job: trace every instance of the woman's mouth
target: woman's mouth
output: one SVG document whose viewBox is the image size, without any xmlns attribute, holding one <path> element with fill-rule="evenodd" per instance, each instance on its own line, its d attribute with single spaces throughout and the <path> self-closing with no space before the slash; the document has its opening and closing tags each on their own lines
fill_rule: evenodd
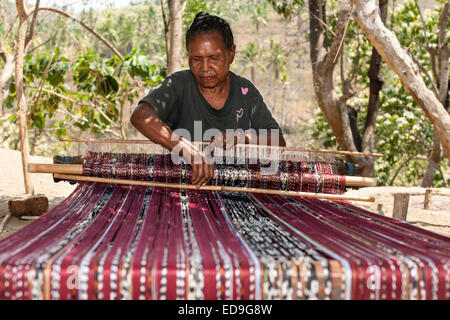
<svg viewBox="0 0 450 320">
<path fill-rule="evenodd" d="M 213 76 L 202 76 L 204 77 L 200 77 L 202 81 L 206 81 L 207 82 L 212 81 L 216 78 Z"/>
</svg>

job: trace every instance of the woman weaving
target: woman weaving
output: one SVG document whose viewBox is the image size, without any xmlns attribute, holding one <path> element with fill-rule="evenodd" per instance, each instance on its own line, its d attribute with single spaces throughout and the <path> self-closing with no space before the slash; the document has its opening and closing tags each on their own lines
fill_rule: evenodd
<svg viewBox="0 0 450 320">
<path fill-rule="evenodd" d="M 211 161 L 202 150 L 194 145 L 192 141 L 211 141 L 214 145 L 226 148 L 236 143 L 252 143 L 285 146 L 286 144 L 278 124 L 264 102 L 260 93 L 250 81 L 231 72 L 229 68 L 234 59 L 236 48 L 230 26 L 223 18 L 201 12 L 196 15 L 186 34 L 186 46 L 189 57 L 189 69 L 173 73 L 166 78 L 161 85 L 151 91 L 141 100 L 131 116 L 131 122 L 144 136 L 181 156 L 192 165 L 192 184 L 200 186 L 208 183 L 214 176 L 214 169 Z M 230 129 L 233 133 L 230 137 Z"/>
</svg>

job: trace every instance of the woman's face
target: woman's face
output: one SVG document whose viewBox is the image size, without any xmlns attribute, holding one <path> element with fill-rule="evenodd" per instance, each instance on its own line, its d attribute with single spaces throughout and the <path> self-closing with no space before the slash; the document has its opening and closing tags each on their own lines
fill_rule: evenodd
<svg viewBox="0 0 450 320">
<path fill-rule="evenodd" d="M 218 32 L 210 32 L 212 33 L 199 34 L 189 40 L 188 44 L 189 60 L 189 66 L 193 74 L 195 79 L 200 86 L 204 88 L 215 88 L 224 82 L 227 78 L 229 71 L 229 66 L 233 61 L 235 53 L 235 48 L 234 44 L 230 50 L 227 49 L 222 35 Z"/>
</svg>

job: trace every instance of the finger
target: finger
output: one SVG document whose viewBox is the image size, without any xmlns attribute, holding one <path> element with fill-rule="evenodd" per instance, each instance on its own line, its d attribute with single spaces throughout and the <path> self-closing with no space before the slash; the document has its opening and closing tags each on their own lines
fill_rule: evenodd
<svg viewBox="0 0 450 320">
<path fill-rule="evenodd" d="M 201 163 L 203 164 L 199 165 L 199 169 L 198 172 L 199 178 L 196 184 L 197 188 L 200 188 L 204 183 L 207 178 L 207 175 L 205 171 L 205 163 Z"/>
<path fill-rule="evenodd" d="M 192 171 L 191 184 L 196 185 L 198 182 L 199 178 L 198 169 L 198 165 L 196 164 L 192 164 Z"/>
<path fill-rule="evenodd" d="M 205 164 L 203 166 L 203 176 L 201 182 L 201 184 L 202 186 L 207 185 L 210 179 L 210 174 L 209 165 Z"/>
<path fill-rule="evenodd" d="M 221 147 L 225 149 L 227 149 L 227 146 L 229 142 L 227 138 L 226 134 L 223 134 L 223 138 Z"/>
<path fill-rule="evenodd" d="M 200 187 L 204 184 L 205 179 L 207 178 L 205 174 L 205 170 L 204 169 L 205 165 L 204 163 L 200 166 L 199 171 L 199 175 L 200 177 L 196 185 L 197 185 L 198 189 Z"/>
<path fill-rule="evenodd" d="M 215 174 L 214 167 L 212 164 L 208 166 L 209 172 L 209 178 L 208 182 L 214 179 L 215 178 Z"/>
</svg>

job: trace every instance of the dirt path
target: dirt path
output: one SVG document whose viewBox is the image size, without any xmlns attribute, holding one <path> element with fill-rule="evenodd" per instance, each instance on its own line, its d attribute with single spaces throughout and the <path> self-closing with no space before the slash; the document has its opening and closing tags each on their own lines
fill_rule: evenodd
<svg viewBox="0 0 450 320">
<path fill-rule="evenodd" d="M 354 195 L 371 195 L 375 197 L 376 203 L 354 202 L 352 203 L 387 216 L 392 217 L 393 198 L 393 193 L 406 192 L 410 194 L 410 201 L 407 219 L 409 223 L 428 230 L 450 236 L 450 189 L 439 189 L 439 194 L 434 194 L 432 198 L 431 210 L 423 210 L 423 204 L 425 189 L 418 187 L 411 188 L 399 187 L 376 187 L 372 188 L 363 188 L 359 190 L 352 190 L 347 193 Z M 24 187 L 20 153 L 17 151 L 6 149 L 0 149 L 0 223 L 8 213 L 8 200 L 26 198 Z M 32 174 L 36 194 L 42 194 L 48 197 L 50 209 L 59 203 L 71 193 L 75 189 L 75 185 L 71 185 L 66 182 L 54 183 L 50 174 Z M 31 222 L 12 217 L 0 237 L 3 238 L 18 230 L 24 226 Z M 36 157 L 32 156 L 30 162 L 43 163 L 52 163 L 52 159 L 41 157 Z"/>
<path fill-rule="evenodd" d="M 407 217 L 407 222 L 419 227 L 438 233 L 450 236 L 450 188 L 433 189 L 439 193 L 433 193 L 431 203 L 430 210 L 424 210 L 424 201 L 425 189 L 420 187 L 373 187 L 369 188 L 362 188 L 359 190 L 352 190 L 347 193 L 350 195 L 363 195 L 375 197 L 375 203 L 361 202 L 353 202 L 354 204 L 389 217 L 392 217 L 394 193 L 408 193 L 410 196 Z"/>
<path fill-rule="evenodd" d="M 0 221 L 4 221 L 2 217 L 9 213 L 8 206 L 8 201 L 15 199 L 23 199 L 27 197 L 25 193 L 20 152 L 7 149 L 0 149 Z M 41 194 L 46 196 L 49 200 L 49 210 L 59 203 L 65 198 L 75 189 L 75 185 L 71 185 L 67 182 L 54 183 L 51 174 L 32 174 L 35 190 L 35 194 Z M 0 239 L 20 229 L 32 221 L 28 220 L 22 220 L 12 216 L 0 237 Z M 50 158 L 31 156 L 30 162 L 41 163 L 53 163 Z"/>
</svg>

